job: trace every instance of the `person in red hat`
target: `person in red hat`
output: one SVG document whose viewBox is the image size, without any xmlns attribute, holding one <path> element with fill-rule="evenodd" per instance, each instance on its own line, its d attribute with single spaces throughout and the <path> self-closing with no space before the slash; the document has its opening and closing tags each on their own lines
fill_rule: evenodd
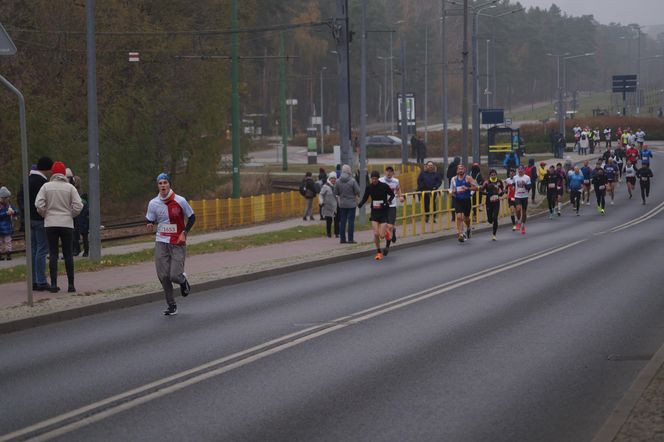
<svg viewBox="0 0 664 442">
<path fill-rule="evenodd" d="M 39 214 L 43 217 L 49 251 L 49 267 L 51 284 L 47 291 L 55 293 L 61 289 L 57 286 L 59 243 L 61 241 L 68 281 L 68 292 L 76 292 L 74 281 L 74 274 L 73 253 L 72 249 L 74 225 L 73 218 L 81 212 L 83 205 L 78 192 L 73 185 L 69 183 L 66 177 L 66 168 L 64 163 L 55 161 L 51 169 L 51 176 L 50 181 L 42 186 L 35 199 L 35 206 Z"/>
</svg>

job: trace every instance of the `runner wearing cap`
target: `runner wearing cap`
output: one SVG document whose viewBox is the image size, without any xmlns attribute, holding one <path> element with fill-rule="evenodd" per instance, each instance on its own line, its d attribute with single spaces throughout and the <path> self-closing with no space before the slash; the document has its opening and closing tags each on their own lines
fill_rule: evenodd
<svg viewBox="0 0 664 442">
<path fill-rule="evenodd" d="M 155 261 L 157 275 L 163 287 L 168 308 L 163 313 L 167 316 L 177 315 L 177 306 L 173 294 L 173 283 L 179 283 L 182 297 L 186 297 L 190 292 L 190 286 L 185 272 L 186 240 L 188 233 L 195 223 L 195 216 L 192 209 L 185 199 L 171 191 L 169 174 L 161 173 L 157 178 L 159 194 L 149 202 L 146 216 L 148 232 L 156 232 Z"/>
<path fill-rule="evenodd" d="M 376 252 L 375 259 L 380 260 L 384 257 L 380 245 L 380 241 L 384 238 L 391 238 L 388 233 L 386 236 L 386 230 L 389 212 L 389 207 L 393 200 L 395 195 L 389 185 L 379 181 L 380 175 L 378 171 L 371 171 L 370 184 L 366 186 L 364 195 L 358 206 L 360 209 L 366 202 L 370 196 L 372 200 L 371 207 L 371 214 L 370 218 L 374 235 L 374 242 L 376 246 Z"/>
</svg>

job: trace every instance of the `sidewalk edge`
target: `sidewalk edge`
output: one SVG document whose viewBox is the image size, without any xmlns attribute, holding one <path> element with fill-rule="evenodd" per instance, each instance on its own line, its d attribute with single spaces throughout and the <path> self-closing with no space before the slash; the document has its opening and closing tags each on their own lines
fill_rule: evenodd
<svg viewBox="0 0 664 442">
<path fill-rule="evenodd" d="M 0 335 L 11 333 L 54 323 L 62 322 L 82 317 L 163 300 L 163 291 L 143 293 L 130 297 L 59 311 L 22 319 L 0 323 Z M 371 245 L 367 250 L 362 250 L 339 256 L 318 259 L 313 261 L 282 266 L 243 275 L 228 277 L 192 285 L 192 289 L 196 291 L 205 291 L 234 285 L 250 281 L 319 267 L 365 256 L 371 255 L 373 250 Z M 435 242 L 456 238 L 454 230 L 450 229 L 447 234 L 418 239 L 410 242 L 392 246 L 396 250 L 404 249 L 417 246 L 426 241 Z M 475 228 L 476 233 L 490 230 L 491 226 L 485 224 Z M 530 219 L 540 217 L 546 214 L 548 210 L 543 210 L 530 215 Z M 562 204 L 566 206 L 569 202 Z"/>
<path fill-rule="evenodd" d="M 630 387 L 618 403 L 599 431 L 595 435 L 592 442 L 610 442 L 614 440 L 626 422 L 637 403 L 661 367 L 664 363 L 664 343 L 662 345 L 648 363 L 639 373 Z"/>
</svg>

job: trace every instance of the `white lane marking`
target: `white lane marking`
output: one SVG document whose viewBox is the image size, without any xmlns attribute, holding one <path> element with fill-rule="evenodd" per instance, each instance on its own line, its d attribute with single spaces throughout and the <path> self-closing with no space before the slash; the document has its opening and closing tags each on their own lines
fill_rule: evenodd
<svg viewBox="0 0 664 442">
<path fill-rule="evenodd" d="M 48 431 L 26 440 L 35 441 L 45 441 L 65 434 L 132 408 L 243 366 L 346 327 L 357 324 L 407 306 L 448 292 L 472 283 L 560 252 L 587 241 L 583 239 L 565 245 L 540 252 L 460 278 L 438 286 L 422 291 L 330 321 L 333 326 L 316 331 L 320 326 L 310 328 L 278 338 L 243 351 L 216 360 L 91 404 L 18 430 L 0 437 L 0 442 L 4 442 L 16 438 L 25 437 L 42 430 Z M 243 358 L 227 365 L 198 374 L 196 373 L 238 358 Z M 46 430 L 50 427 L 78 417 L 82 418 L 50 430 Z M 96 412 L 93 410 L 105 406 L 109 408 Z M 115 406 L 111 404 L 122 400 L 127 400 Z M 131 397 L 142 393 L 147 394 L 131 399 Z M 179 378 L 192 376 L 175 383 Z"/>
<path fill-rule="evenodd" d="M 652 209 L 644 214 L 637 217 L 620 225 L 612 227 L 606 230 L 601 232 L 595 233 L 596 236 L 602 235 L 608 233 L 612 233 L 631 227 L 649 219 L 655 216 L 664 209 L 664 202 L 662 202 L 656 206 Z"/>
<path fill-rule="evenodd" d="M 664 203 L 662 203 L 657 207 L 650 211 L 645 215 L 634 220 L 632 223 L 612 229 L 611 232 L 612 233 L 618 232 L 625 229 L 633 227 L 641 223 L 651 219 L 656 216 L 664 210 Z"/>
</svg>

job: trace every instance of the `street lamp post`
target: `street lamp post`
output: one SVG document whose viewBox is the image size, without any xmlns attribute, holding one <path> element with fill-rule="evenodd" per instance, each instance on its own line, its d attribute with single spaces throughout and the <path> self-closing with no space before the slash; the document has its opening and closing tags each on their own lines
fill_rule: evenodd
<svg viewBox="0 0 664 442">
<path fill-rule="evenodd" d="M 562 89 L 563 99 L 562 104 L 563 120 L 566 116 L 566 107 L 567 87 L 566 82 L 567 76 L 567 72 L 566 65 L 568 60 L 586 57 L 594 56 L 596 54 L 593 52 L 589 53 L 574 55 L 563 57 Z M 565 137 L 566 128 L 563 123 L 561 134 Z"/>
<path fill-rule="evenodd" d="M 324 122 L 324 94 L 323 73 L 328 67 L 321 67 L 320 72 L 320 116 L 321 144 L 320 153 L 323 154 L 324 152 L 324 133 L 325 129 Z"/>
<path fill-rule="evenodd" d="M 565 130 L 564 121 L 565 117 L 564 110 L 563 97 L 561 83 L 561 74 L 560 70 L 561 64 L 561 59 L 569 55 L 569 53 L 559 54 L 555 54 L 547 53 L 546 55 L 551 57 L 555 57 L 557 61 L 557 82 L 558 104 L 559 133 L 564 134 Z"/>
</svg>

